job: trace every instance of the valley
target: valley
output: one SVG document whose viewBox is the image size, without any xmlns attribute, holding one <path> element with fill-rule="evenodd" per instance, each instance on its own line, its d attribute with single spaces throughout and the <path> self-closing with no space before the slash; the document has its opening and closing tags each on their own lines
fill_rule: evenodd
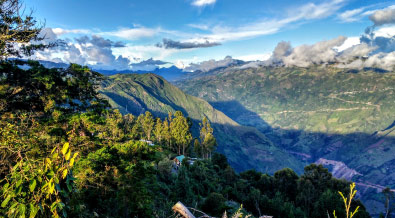
<svg viewBox="0 0 395 218">
<path fill-rule="evenodd" d="M 216 108 L 240 124 L 257 128 L 264 134 L 277 146 L 285 152 L 292 155 L 304 164 L 316 162 L 322 164 L 330 169 L 336 177 L 356 180 L 365 191 L 360 197 L 375 207 L 369 207 L 372 213 L 380 211 L 377 187 L 395 187 L 395 171 L 394 167 L 395 139 L 394 128 L 391 124 L 394 120 L 395 96 L 394 92 L 395 82 L 395 76 L 394 72 L 380 73 L 376 72 L 372 69 L 362 70 L 356 73 L 350 73 L 347 69 L 314 66 L 307 68 L 292 68 L 268 67 L 241 69 L 235 68 L 222 69 L 209 75 L 196 76 L 191 79 L 179 80 L 175 84 L 187 93 L 207 100 Z"/>
</svg>

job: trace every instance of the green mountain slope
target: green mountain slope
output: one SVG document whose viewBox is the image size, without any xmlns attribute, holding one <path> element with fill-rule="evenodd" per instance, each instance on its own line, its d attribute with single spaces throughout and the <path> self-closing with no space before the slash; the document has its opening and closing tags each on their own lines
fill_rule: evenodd
<svg viewBox="0 0 395 218">
<path fill-rule="evenodd" d="M 240 69 L 230 68 L 220 73 L 187 80 L 179 81 L 175 84 L 187 93 L 204 99 L 233 119 L 243 125 L 254 126 L 264 133 L 277 145 L 301 160 L 312 162 L 319 161 L 321 157 L 330 169 L 336 174 L 357 181 L 363 188 L 377 185 L 395 187 L 395 127 L 391 124 L 395 119 L 395 72 L 379 73 L 372 70 L 353 71 L 329 67 L 311 67 L 309 68 L 260 68 Z M 370 189 L 366 188 L 365 193 L 370 192 L 375 193 L 381 189 Z M 375 197 L 369 198 L 372 205 L 377 203 Z"/>
<path fill-rule="evenodd" d="M 101 85 L 100 92 L 110 103 L 113 107 L 118 109 L 123 113 L 141 114 L 148 110 L 155 115 L 164 117 L 170 112 L 174 113 L 175 111 L 179 110 L 194 120 L 194 131 L 197 133 L 198 123 L 205 115 L 215 127 L 215 134 L 218 141 L 218 150 L 226 155 L 233 167 L 239 171 L 254 168 L 261 171 L 271 173 L 277 170 L 291 165 L 295 167 L 295 172 L 301 172 L 303 168 L 303 162 L 284 151 L 278 148 L 263 134 L 255 128 L 242 126 L 237 123 L 221 112 L 212 107 L 209 103 L 201 99 L 186 94 L 176 87 L 169 83 L 161 77 L 154 74 L 126 74 L 122 75 L 116 75 L 108 77 Z"/>
</svg>

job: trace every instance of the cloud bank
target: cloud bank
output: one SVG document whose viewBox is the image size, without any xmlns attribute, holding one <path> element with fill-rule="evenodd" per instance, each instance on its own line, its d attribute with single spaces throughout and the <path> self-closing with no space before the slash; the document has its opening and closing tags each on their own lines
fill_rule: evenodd
<svg viewBox="0 0 395 218">
<path fill-rule="evenodd" d="M 212 59 L 212 60 L 205 61 L 198 63 L 193 63 L 189 66 L 185 68 L 185 71 L 189 71 L 192 72 L 197 71 L 208 72 L 208 71 L 224 67 L 228 67 L 234 65 L 239 65 L 243 63 L 243 61 L 238 60 L 234 59 L 230 56 L 228 56 L 221 60 L 217 61 Z"/>
<path fill-rule="evenodd" d="M 209 42 L 208 40 L 201 42 L 193 41 L 195 42 L 184 42 L 176 41 L 169 39 L 163 39 L 163 42 L 156 45 L 158 47 L 162 47 L 168 49 L 184 49 L 201 48 L 205 48 L 217 46 L 222 44 L 215 42 Z"/>
</svg>

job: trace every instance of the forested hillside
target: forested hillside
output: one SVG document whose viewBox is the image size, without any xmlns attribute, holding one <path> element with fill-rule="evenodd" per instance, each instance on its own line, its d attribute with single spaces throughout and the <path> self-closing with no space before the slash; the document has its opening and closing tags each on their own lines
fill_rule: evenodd
<svg viewBox="0 0 395 218">
<path fill-rule="evenodd" d="M 175 84 L 187 93 L 207 100 L 217 109 L 221 111 L 242 125 L 253 126 L 257 128 L 267 136 L 272 142 L 299 159 L 308 162 L 316 162 L 321 158 L 330 161 L 324 161 L 335 175 L 358 181 L 368 197 L 364 199 L 372 206 L 372 210 L 377 207 L 379 199 L 376 193 L 386 186 L 395 187 L 395 169 L 391 166 L 395 164 L 393 155 L 395 139 L 393 122 L 395 118 L 394 110 L 395 106 L 395 73 L 366 69 L 360 71 L 336 68 L 328 66 L 324 67 L 317 66 L 306 68 L 267 67 L 243 69 L 231 68 L 193 79 L 179 81 Z"/>
<path fill-rule="evenodd" d="M 218 151 L 226 155 L 232 166 L 241 171 L 253 168 L 263 172 L 273 173 L 277 170 L 289 166 L 295 166 L 294 170 L 300 174 L 303 169 L 303 164 L 294 157 L 279 149 L 263 134 L 252 127 L 241 126 L 221 112 L 213 108 L 210 104 L 203 100 L 186 94 L 159 76 L 152 74 L 129 74 L 125 75 L 114 75 L 103 81 L 100 91 L 109 101 L 112 106 L 124 113 L 142 114 L 146 111 L 150 111 L 154 114 L 161 117 L 167 116 L 169 112 L 173 113 L 179 109 L 193 120 L 192 130 L 195 136 L 199 125 L 197 123 L 207 117 L 215 129 L 215 135 L 218 141 Z"/>
<path fill-rule="evenodd" d="M 279 217 L 324 217 L 328 210 L 342 213 L 337 217 L 343 217 L 344 204 L 337 192 L 349 193 L 349 182 L 332 178 L 331 174 L 323 166 L 311 165 L 306 167 L 303 175 L 299 176 L 289 168 L 277 172 L 272 176 L 251 170 L 240 174 L 236 173 L 228 164 L 225 156 L 212 152 L 217 143 L 213 135 L 214 129 L 205 117 L 200 125 L 197 139 L 193 140 L 190 130 L 192 123 L 179 111 L 162 118 L 156 118 L 148 111 L 137 117 L 130 114 L 123 115 L 117 110 L 110 109 L 105 100 L 101 99 L 96 89 L 103 76 L 78 65 L 72 65 L 65 69 L 47 69 L 37 62 L 3 61 L 0 66 L 2 74 L 1 87 L 1 129 L 0 133 L 1 157 L 1 201 L 0 216 L 7 217 L 167 217 L 172 216 L 171 208 L 178 200 L 214 216 L 220 216 L 225 210 L 231 213 L 237 211 L 242 203 L 246 211 L 256 216 L 267 214 Z M 353 201 L 352 210 L 360 206 L 356 217 L 369 217 L 360 201 Z M 181 154 L 188 157 L 176 168 L 173 158 Z M 21 65 L 29 66 L 28 69 L 20 69 Z M 189 156 L 198 158 L 188 160 Z"/>
</svg>

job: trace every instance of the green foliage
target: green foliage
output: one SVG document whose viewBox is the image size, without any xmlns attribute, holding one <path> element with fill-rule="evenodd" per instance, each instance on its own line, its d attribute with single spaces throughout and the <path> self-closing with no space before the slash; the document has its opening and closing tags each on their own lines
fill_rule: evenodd
<svg viewBox="0 0 395 218">
<path fill-rule="evenodd" d="M 186 153 L 186 149 L 189 147 L 192 140 L 192 135 L 190 132 L 189 125 L 187 120 L 183 115 L 181 111 L 177 111 L 174 118 L 172 119 L 171 120 L 170 127 L 171 131 L 171 135 L 174 140 L 179 155 L 183 154 L 184 156 Z"/>
<path fill-rule="evenodd" d="M 99 113 L 106 106 L 106 102 L 100 99 L 96 90 L 98 82 L 101 80 L 101 75 L 92 71 L 87 67 L 72 64 L 66 69 L 49 69 L 44 67 L 37 62 L 33 61 L 24 61 L 17 60 L 13 61 L 4 61 L 0 62 L 0 72 L 1 70 L 0 85 L 2 91 L 0 94 L 0 113 L 11 112 L 28 112 L 43 113 L 47 115 L 53 115 L 55 119 L 60 119 L 65 116 L 80 111 L 93 111 Z M 23 69 L 18 66 L 25 65 L 29 69 Z"/>
<path fill-rule="evenodd" d="M 30 55 L 34 51 L 38 49 L 42 49 L 54 45 L 46 45 L 35 43 L 27 44 L 30 42 L 35 42 L 39 41 L 44 38 L 38 35 L 43 28 L 37 24 L 37 22 L 31 13 L 26 15 L 20 10 L 22 6 L 19 0 L 0 0 L 0 60 L 4 59 L 10 56 L 16 56 L 21 57 L 22 54 Z M 15 45 L 19 42 L 19 48 Z"/>
<path fill-rule="evenodd" d="M 74 197 L 75 204 L 72 208 L 72 213 L 74 217 L 80 214 L 91 214 L 96 213 L 102 216 L 108 216 L 117 217 L 124 216 L 128 217 L 135 216 L 148 217 L 153 214 L 154 188 L 156 183 L 155 176 L 154 161 L 156 161 L 156 148 L 149 146 L 143 142 L 127 141 L 129 142 L 107 146 L 89 154 L 85 159 L 77 162 L 76 173 L 78 191 Z"/>
<path fill-rule="evenodd" d="M 201 142 L 200 147 L 201 145 L 200 150 L 203 157 L 203 158 L 207 158 L 211 157 L 211 153 L 215 150 L 216 146 L 217 145 L 216 140 L 213 134 L 213 128 L 212 128 L 210 123 L 207 118 L 208 117 L 204 117 L 202 123 L 198 124 L 200 125 L 200 138 Z"/>
<path fill-rule="evenodd" d="M 74 178 L 72 174 L 72 168 L 78 153 L 72 153 L 68 143 L 65 143 L 62 148 L 54 148 L 50 156 L 42 160 L 31 160 L 27 159 L 19 161 L 12 169 L 10 173 L 1 182 L 3 185 L 1 192 L 2 202 L 0 212 L 10 217 L 30 217 L 32 218 L 37 216 L 44 217 L 48 216 L 57 217 L 61 214 L 66 217 L 65 205 L 69 196 L 73 189 L 73 182 Z"/>
<path fill-rule="evenodd" d="M 214 216 L 220 216 L 226 209 L 226 208 L 225 204 L 226 200 L 222 195 L 222 194 L 217 193 L 214 192 L 210 193 L 204 201 L 201 207 L 203 211 L 210 214 Z"/>
</svg>

